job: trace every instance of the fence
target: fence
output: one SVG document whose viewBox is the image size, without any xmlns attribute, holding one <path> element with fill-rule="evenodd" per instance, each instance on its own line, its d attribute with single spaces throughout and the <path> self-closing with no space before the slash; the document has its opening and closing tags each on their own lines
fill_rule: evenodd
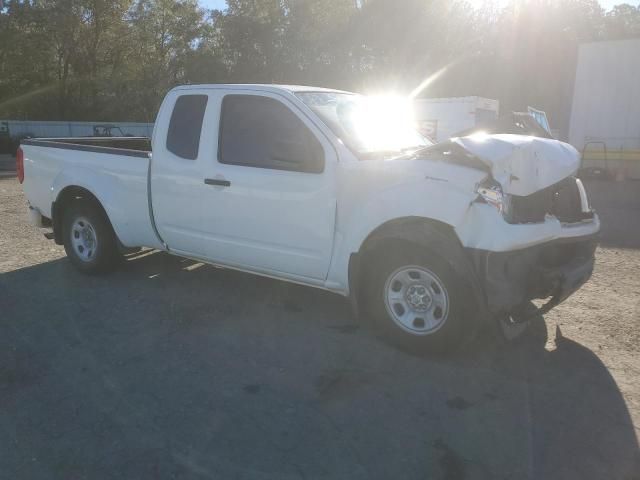
<svg viewBox="0 0 640 480">
<path fill-rule="evenodd" d="M 0 120 L 0 133 L 13 138 L 28 136 L 35 137 L 77 137 L 92 136 L 94 133 L 94 126 L 103 125 L 108 125 L 120 128 L 123 134 L 136 136 L 151 137 L 154 123 L 107 122 L 73 122 L 51 121 L 24 121 Z"/>
</svg>

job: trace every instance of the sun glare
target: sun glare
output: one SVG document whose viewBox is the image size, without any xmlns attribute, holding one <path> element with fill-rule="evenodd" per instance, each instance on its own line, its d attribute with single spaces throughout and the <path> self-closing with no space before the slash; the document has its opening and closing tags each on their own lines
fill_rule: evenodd
<svg viewBox="0 0 640 480">
<path fill-rule="evenodd" d="M 477 10 L 492 10 L 499 9 L 504 7 L 508 4 L 509 0 L 464 0 L 472 9 Z"/>
<path fill-rule="evenodd" d="M 357 135 L 370 150 L 398 150 L 405 146 L 412 144 L 412 138 L 407 138 L 415 129 L 415 123 L 413 115 L 412 102 L 406 97 L 391 95 L 380 95 L 367 97 L 354 109 L 352 119 Z"/>
<path fill-rule="evenodd" d="M 482 131 L 480 131 L 468 136 L 470 139 L 477 143 L 482 143 L 486 141 L 490 138 L 490 135 L 486 132 Z"/>
</svg>

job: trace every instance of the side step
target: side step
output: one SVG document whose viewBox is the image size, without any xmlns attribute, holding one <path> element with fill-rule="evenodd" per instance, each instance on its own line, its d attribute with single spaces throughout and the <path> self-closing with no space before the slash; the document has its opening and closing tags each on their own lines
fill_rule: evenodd
<svg viewBox="0 0 640 480">
<path fill-rule="evenodd" d="M 55 238 L 55 234 L 52 232 L 45 232 L 44 235 L 48 240 L 53 240 Z"/>
</svg>

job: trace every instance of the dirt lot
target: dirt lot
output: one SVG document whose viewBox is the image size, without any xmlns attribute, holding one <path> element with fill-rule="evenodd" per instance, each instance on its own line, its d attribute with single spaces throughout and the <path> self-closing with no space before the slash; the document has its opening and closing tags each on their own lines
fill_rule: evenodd
<svg viewBox="0 0 640 480">
<path fill-rule="evenodd" d="M 589 183 L 593 202 L 603 216 L 604 234 L 593 279 L 578 293 L 537 323 L 518 341 L 507 345 L 488 332 L 468 351 L 453 359 L 414 358 L 385 345 L 354 322 L 343 299 L 328 293 L 215 268 L 153 252 L 131 257 L 121 270 L 107 277 L 89 278 L 74 272 L 60 249 L 25 222 L 25 202 L 15 179 L 0 179 L 0 478 L 120 478 L 349 479 L 640 479 L 640 457 L 637 436 L 640 419 L 640 183 Z"/>
</svg>

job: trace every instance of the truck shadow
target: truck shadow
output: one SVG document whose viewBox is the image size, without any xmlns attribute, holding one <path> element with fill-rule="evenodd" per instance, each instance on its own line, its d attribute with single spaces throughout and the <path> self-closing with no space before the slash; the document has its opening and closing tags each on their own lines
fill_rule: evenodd
<svg viewBox="0 0 640 480">
<path fill-rule="evenodd" d="M 456 358 L 435 360 L 408 356 L 374 339 L 352 319 L 344 299 L 330 293 L 204 265 L 149 250 L 131 255 L 122 269 L 106 277 L 86 277 L 75 272 L 66 258 L 0 275 L 0 427 L 1 471 L 28 478 L 52 476 L 102 478 L 115 474 L 125 478 L 192 477 L 207 476 L 249 478 L 488 478 L 637 479 L 640 471 L 639 446 L 625 400 L 608 369 L 592 351 L 555 331 L 549 341 L 543 319 L 535 321 L 531 332 L 514 344 L 504 345 L 490 334 Z"/>
<path fill-rule="evenodd" d="M 479 362 L 498 373 L 521 382 L 525 390 L 522 415 L 529 415 L 531 420 L 530 439 L 531 451 L 530 478 L 605 478 L 640 479 L 640 452 L 632 419 L 623 396 L 608 368 L 592 350 L 569 338 L 565 338 L 559 326 L 549 332 L 542 316 L 537 316 L 523 336 L 508 344 L 494 336 L 476 344 L 472 350 L 453 361 L 463 367 L 478 368 Z"/>
</svg>

